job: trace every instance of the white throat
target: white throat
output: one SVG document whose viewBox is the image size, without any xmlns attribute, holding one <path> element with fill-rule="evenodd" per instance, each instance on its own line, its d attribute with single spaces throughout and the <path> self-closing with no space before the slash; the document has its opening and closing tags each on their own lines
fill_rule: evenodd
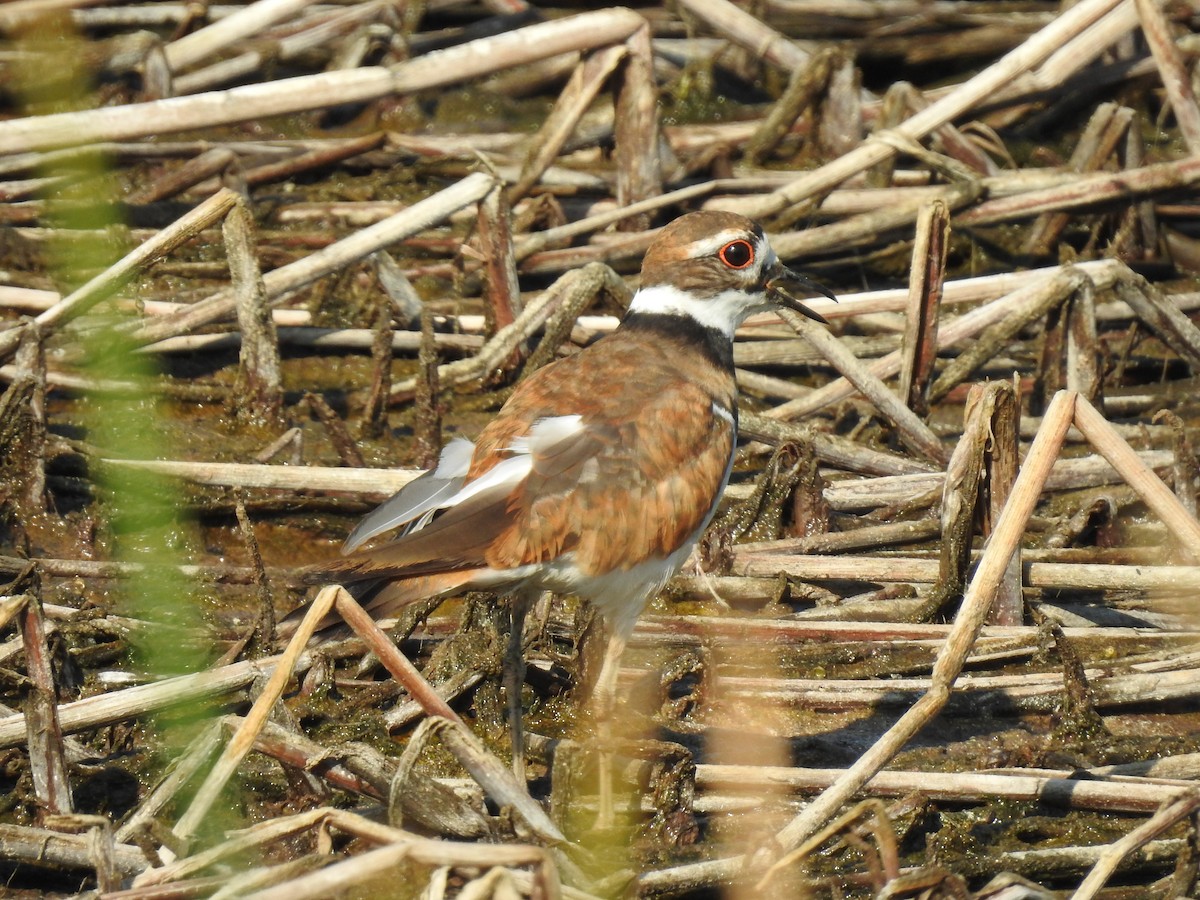
<svg viewBox="0 0 1200 900">
<path fill-rule="evenodd" d="M 639 289 L 631 301 L 629 312 L 675 315 L 686 315 L 705 327 L 714 329 L 726 335 L 732 340 L 736 329 L 748 316 L 768 306 L 764 298 L 754 296 L 740 290 L 728 289 L 710 297 L 700 298 L 670 285 L 658 284 Z"/>
</svg>

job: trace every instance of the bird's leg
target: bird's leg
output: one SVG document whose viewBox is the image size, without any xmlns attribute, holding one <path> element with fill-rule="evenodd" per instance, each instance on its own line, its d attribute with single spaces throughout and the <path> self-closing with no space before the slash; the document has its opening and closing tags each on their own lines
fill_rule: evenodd
<svg viewBox="0 0 1200 900">
<path fill-rule="evenodd" d="M 521 784 L 525 783 L 524 737 L 521 694 L 526 672 L 526 666 L 523 651 L 523 640 L 524 622 L 530 605 L 531 595 L 522 590 L 511 594 L 510 613 L 510 628 L 505 657 L 503 682 L 505 689 L 512 747 L 512 764 L 514 773 Z"/>
<path fill-rule="evenodd" d="M 597 761 L 598 777 L 598 804 L 597 827 L 610 827 L 614 820 L 613 808 L 611 739 L 616 696 L 616 684 L 620 660 L 627 642 L 627 634 L 613 632 L 609 637 L 601 669 L 594 688 L 591 700 L 596 723 L 598 741 L 600 748 Z"/>
</svg>

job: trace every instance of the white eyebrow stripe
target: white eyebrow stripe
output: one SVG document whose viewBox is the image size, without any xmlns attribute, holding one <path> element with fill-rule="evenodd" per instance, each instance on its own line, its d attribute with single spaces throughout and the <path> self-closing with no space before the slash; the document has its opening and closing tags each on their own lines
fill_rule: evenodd
<svg viewBox="0 0 1200 900">
<path fill-rule="evenodd" d="M 769 249 L 765 237 L 755 242 L 753 234 L 748 236 L 742 229 L 729 229 L 713 235 L 693 241 L 689 246 L 689 257 L 694 258 L 714 254 L 723 246 L 733 240 L 742 239 L 750 240 L 761 250 Z"/>
</svg>

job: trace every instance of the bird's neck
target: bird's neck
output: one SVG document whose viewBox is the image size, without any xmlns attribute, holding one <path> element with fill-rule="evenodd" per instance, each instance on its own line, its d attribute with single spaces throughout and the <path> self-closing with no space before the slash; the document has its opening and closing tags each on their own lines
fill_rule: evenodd
<svg viewBox="0 0 1200 900">
<path fill-rule="evenodd" d="M 650 337 L 665 352 L 681 351 L 686 353 L 699 354 L 716 367 L 732 374 L 734 368 L 732 337 L 724 331 L 700 322 L 685 313 L 641 311 L 632 306 L 620 325 L 620 330 Z"/>
</svg>

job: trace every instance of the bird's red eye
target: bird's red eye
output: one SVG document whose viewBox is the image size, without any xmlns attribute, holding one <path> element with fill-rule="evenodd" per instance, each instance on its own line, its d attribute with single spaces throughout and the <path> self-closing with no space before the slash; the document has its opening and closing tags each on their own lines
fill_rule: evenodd
<svg viewBox="0 0 1200 900">
<path fill-rule="evenodd" d="M 754 249 L 751 243 L 745 240 L 735 240 L 723 246 L 718 252 L 719 259 L 727 266 L 734 269 L 744 269 L 754 261 L 755 256 Z"/>
</svg>

